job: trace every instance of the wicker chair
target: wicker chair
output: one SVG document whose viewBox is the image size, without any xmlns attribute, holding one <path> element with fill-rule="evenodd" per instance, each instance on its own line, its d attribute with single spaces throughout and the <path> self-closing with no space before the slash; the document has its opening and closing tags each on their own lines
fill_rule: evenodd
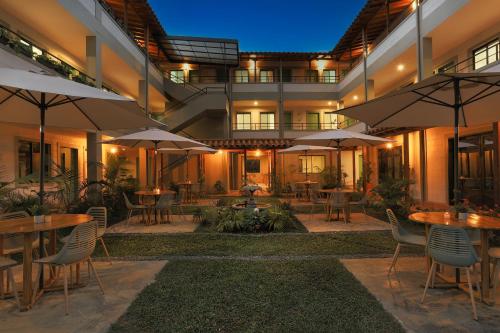
<svg viewBox="0 0 500 333">
<path fill-rule="evenodd" d="M 68 289 L 68 274 L 67 269 L 69 265 L 85 262 L 87 262 L 89 270 L 89 277 L 91 272 L 94 274 L 102 294 L 104 294 L 104 290 L 101 282 L 98 276 L 92 261 L 91 256 L 95 248 L 98 232 L 98 224 L 95 220 L 90 222 L 76 226 L 72 231 L 62 249 L 54 255 L 35 260 L 34 262 L 39 264 L 38 276 L 37 277 L 34 288 L 34 295 L 36 295 L 38 291 L 38 283 L 43 269 L 43 265 L 48 265 L 54 267 L 62 268 L 64 284 L 65 306 L 65 312 L 67 315 L 69 310 Z"/>
<path fill-rule="evenodd" d="M 448 265 L 457 268 L 462 268 L 466 270 L 470 297 L 472 306 L 473 318 L 478 320 L 472 285 L 470 274 L 474 265 L 480 261 L 467 233 L 464 229 L 454 227 L 438 225 L 434 225 L 431 229 L 429 235 L 427 250 L 432 259 L 432 264 L 427 279 L 423 295 L 421 301 L 423 303 L 429 286 L 434 279 L 437 264 Z M 477 288 L 480 293 L 479 279 L 477 282 Z"/>
</svg>

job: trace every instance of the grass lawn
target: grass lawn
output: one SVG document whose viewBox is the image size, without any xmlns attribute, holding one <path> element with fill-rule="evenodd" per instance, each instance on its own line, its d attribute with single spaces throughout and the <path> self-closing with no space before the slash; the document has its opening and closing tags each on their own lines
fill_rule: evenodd
<svg viewBox="0 0 500 333">
<path fill-rule="evenodd" d="M 306 233 L 252 234 L 248 235 L 234 234 L 201 233 L 181 234 L 106 236 L 106 243 L 112 256 L 152 256 L 179 255 L 194 256 L 198 255 L 207 256 L 269 256 L 278 255 L 282 256 L 311 255 L 359 255 L 392 254 L 396 245 L 389 231 L 374 231 L 372 232 L 345 232 L 318 234 Z M 423 254 L 423 249 L 418 247 L 407 249 L 405 248 L 403 253 L 410 253 Z M 96 252 L 96 256 L 102 256 L 102 250 L 99 245 Z"/>
<path fill-rule="evenodd" d="M 155 282 L 144 289 L 131 305 L 127 311 L 110 329 L 111 333 L 126 332 L 337 332 L 403 332 L 402 328 L 396 320 L 384 310 L 376 300 L 337 260 L 318 259 L 299 261 L 238 261 L 232 260 L 172 261 L 159 273 Z"/>
</svg>

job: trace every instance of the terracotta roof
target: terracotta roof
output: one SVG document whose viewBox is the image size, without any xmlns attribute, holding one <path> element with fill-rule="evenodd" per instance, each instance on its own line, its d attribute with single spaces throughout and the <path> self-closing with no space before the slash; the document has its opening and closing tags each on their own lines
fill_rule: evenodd
<svg viewBox="0 0 500 333">
<path fill-rule="evenodd" d="M 292 146 L 292 140 L 288 139 L 209 139 L 205 140 L 197 140 L 212 147 L 218 149 L 257 149 L 255 148 L 265 149 L 280 148 L 278 149 L 286 148 Z"/>
</svg>

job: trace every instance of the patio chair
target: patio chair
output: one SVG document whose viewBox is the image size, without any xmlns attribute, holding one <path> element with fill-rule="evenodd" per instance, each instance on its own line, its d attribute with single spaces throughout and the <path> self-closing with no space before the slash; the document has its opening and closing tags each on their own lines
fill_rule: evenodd
<svg viewBox="0 0 500 333">
<path fill-rule="evenodd" d="M 134 211 L 141 211 L 144 220 L 144 214 L 145 212 L 148 208 L 148 206 L 141 204 L 132 204 L 125 193 L 123 193 L 123 195 L 125 202 L 126 207 L 128 211 L 127 218 L 127 225 L 129 225 L 131 219 Z"/>
<path fill-rule="evenodd" d="M 330 200 L 328 204 L 329 207 L 328 212 L 328 217 L 327 221 L 329 222 L 331 219 L 331 215 L 332 211 L 337 210 L 337 219 L 339 219 L 339 216 L 341 210 L 345 224 L 349 223 L 349 203 L 347 194 L 339 191 L 339 192 L 332 193 Z"/>
<path fill-rule="evenodd" d="M 186 221 L 185 217 L 180 200 L 179 194 L 177 197 L 170 195 L 166 194 L 161 196 L 160 197 L 157 203 L 154 207 L 155 211 L 158 210 L 160 213 L 160 220 L 163 221 L 163 212 L 167 212 L 167 221 L 170 222 L 170 215 L 173 215 L 173 210 L 175 209 L 177 213 L 183 221 Z"/>
<path fill-rule="evenodd" d="M 306 191 L 305 185 L 300 183 L 295 183 L 297 184 L 292 184 L 292 190 L 295 194 L 295 198 L 300 200 L 305 198 L 307 194 Z"/>
<path fill-rule="evenodd" d="M 79 263 L 87 262 L 89 273 L 89 279 L 91 275 L 90 272 L 93 273 L 99 286 L 101 292 L 104 294 L 104 290 L 101 282 L 98 276 L 92 261 L 91 256 L 95 249 L 98 232 L 98 225 L 96 221 L 91 221 L 91 222 L 79 225 L 74 228 L 69 236 L 67 241 L 59 252 L 54 255 L 33 261 L 39 264 L 39 268 L 34 288 L 34 295 L 37 295 L 38 289 L 38 284 L 44 264 L 53 267 L 61 268 L 63 272 L 65 303 L 65 312 L 67 316 L 69 310 L 68 289 L 68 274 L 67 270 L 68 266 Z"/>
<path fill-rule="evenodd" d="M 496 301 L 496 290 L 498 286 L 498 281 L 500 278 L 500 265 L 498 265 L 498 261 L 500 260 L 500 247 L 493 247 L 489 249 L 488 254 L 493 263 L 493 267 L 491 281 L 493 281 L 493 283 L 492 302 L 495 303 Z"/>
<path fill-rule="evenodd" d="M 7 279 L 9 283 L 12 287 L 12 291 L 14 295 L 18 309 L 21 310 L 19 298 L 13 273 L 12 268 L 18 264 L 17 262 L 11 259 L 4 256 L 0 256 L 0 272 L 4 273 L 4 270 L 7 274 Z M 2 291 L 2 298 L 3 296 L 3 289 Z M 3 276 L 2 274 L 2 278 L 3 280 Z"/>
<path fill-rule="evenodd" d="M 96 221 L 98 226 L 97 235 L 97 240 L 99 240 L 107 257 L 110 264 L 111 264 L 109 253 L 104 241 L 103 237 L 106 231 L 107 225 L 107 211 L 106 207 L 90 207 L 86 212 L 86 214 L 91 215 L 94 221 Z M 61 242 L 66 243 L 70 236 L 67 236 L 60 239 Z"/>
<path fill-rule="evenodd" d="M 392 234 L 393 238 L 398 242 L 396 249 L 394 253 L 392 261 L 387 274 L 390 275 L 391 271 L 395 268 L 396 263 L 399 256 L 401 247 L 406 245 L 415 246 L 426 246 L 426 240 L 425 236 L 414 234 L 409 232 L 402 227 L 394 213 L 391 209 L 387 209 L 386 212 L 388 217 L 391 224 Z"/>
<path fill-rule="evenodd" d="M 3 255 L 9 256 L 17 254 L 23 253 L 24 249 L 24 236 L 21 234 L 7 234 L 3 236 Z M 0 214 L 0 220 L 10 220 L 14 219 L 30 217 L 28 213 L 24 211 L 18 211 L 2 214 Z M 35 251 L 39 246 L 38 234 L 32 243 L 33 250 L 33 254 L 36 258 L 38 255 L 38 251 Z M 46 239 L 43 245 L 43 249 L 45 256 L 47 253 L 45 246 Z"/>
<path fill-rule="evenodd" d="M 471 272 L 474 264 L 478 263 L 480 259 L 477 255 L 466 231 L 461 228 L 439 225 L 433 225 L 430 230 L 427 248 L 428 253 L 432 259 L 432 264 L 427 279 L 421 301 L 423 304 L 429 286 L 434 279 L 437 264 L 448 265 L 457 268 L 462 268 L 466 270 L 473 315 L 474 320 L 478 320 L 471 279 Z M 477 280 L 477 289 L 480 294 L 479 280 Z"/>
<path fill-rule="evenodd" d="M 201 189 L 201 184 L 197 183 L 193 183 L 191 186 L 191 197 L 190 199 L 191 203 L 196 203 L 201 196 L 200 197 Z"/>
<path fill-rule="evenodd" d="M 354 201 L 350 201 L 349 204 L 350 207 L 361 207 L 364 214 L 366 215 L 366 207 L 368 204 L 368 198 L 364 193 L 360 200 Z"/>
</svg>

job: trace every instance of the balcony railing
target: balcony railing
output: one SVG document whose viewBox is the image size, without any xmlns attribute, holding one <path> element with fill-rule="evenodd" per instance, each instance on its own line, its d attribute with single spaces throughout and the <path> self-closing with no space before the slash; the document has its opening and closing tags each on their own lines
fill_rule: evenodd
<svg viewBox="0 0 500 333">
<path fill-rule="evenodd" d="M 0 43 L 11 48 L 16 53 L 31 59 L 55 71 L 64 77 L 73 81 L 94 87 L 96 86 L 96 80 L 75 68 L 46 50 L 36 45 L 30 41 L 4 26 L 0 24 Z M 119 94 L 109 87 L 103 84 L 102 86 L 103 90 L 109 91 Z"/>
<path fill-rule="evenodd" d="M 327 122 L 321 123 L 313 122 L 300 122 L 284 123 L 284 130 L 289 131 L 313 131 L 328 130 L 341 129 L 349 127 L 358 123 L 360 121 L 350 118 L 344 117 L 343 121 L 339 122 Z M 233 123 L 233 131 L 260 131 L 279 130 L 279 123 L 263 123 L 254 122 L 250 123 Z"/>
<path fill-rule="evenodd" d="M 169 76 L 169 79 L 174 82 L 180 84 L 223 84 L 228 82 L 228 77 L 224 75 L 205 75 L 201 76 L 198 75 L 194 76 L 189 76 L 185 79 L 173 76 Z M 335 84 L 340 82 L 340 76 L 324 76 L 320 77 L 300 76 L 294 75 L 296 76 L 291 76 L 283 77 L 283 83 L 306 83 L 329 84 Z M 236 76 L 232 75 L 232 83 L 239 84 L 269 84 L 280 83 L 279 76 L 262 78 L 258 76 L 256 77 L 258 78 L 242 76 Z"/>
<path fill-rule="evenodd" d="M 279 128 L 279 124 L 277 123 L 244 123 L 238 122 L 240 123 L 233 123 L 233 130 L 238 131 L 271 131 L 278 130 Z"/>
</svg>

